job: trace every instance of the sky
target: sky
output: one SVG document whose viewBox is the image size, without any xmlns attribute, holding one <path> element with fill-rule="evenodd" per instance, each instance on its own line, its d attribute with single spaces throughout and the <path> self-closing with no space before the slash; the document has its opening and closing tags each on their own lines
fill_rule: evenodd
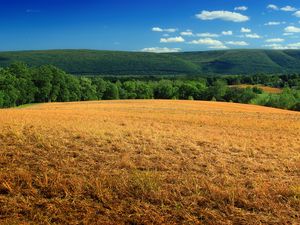
<svg viewBox="0 0 300 225">
<path fill-rule="evenodd" d="M 0 51 L 60 49 L 88 49 L 134 51 L 159 52 L 197 51 L 247 48 L 280 49 L 300 49 L 300 0 L 294 0 L 164 0 L 49 0 L 0 0 Z"/>
</svg>

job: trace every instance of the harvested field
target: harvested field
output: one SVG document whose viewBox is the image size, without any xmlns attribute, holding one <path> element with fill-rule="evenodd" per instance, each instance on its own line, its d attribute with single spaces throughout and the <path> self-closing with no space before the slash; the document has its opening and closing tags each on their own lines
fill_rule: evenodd
<svg viewBox="0 0 300 225">
<path fill-rule="evenodd" d="M 253 224 L 299 224 L 300 216 L 300 113 L 258 106 L 227 103 L 187 101 L 134 100 L 136 101 L 111 101 L 43 104 L 20 109 L 12 109 L 0 110 L 0 224 Z"/>
<path fill-rule="evenodd" d="M 230 85 L 230 87 L 245 88 L 251 87 L 249 88 L 257 87 L 263 90 L 264 92 L 274 94 L 278 94 L 282 93 L 283 90 L 279 88 L 269 87 L 270 86 L 256 85 L 251 85 L 244 84 L 240 85 Z"/>
</svg>

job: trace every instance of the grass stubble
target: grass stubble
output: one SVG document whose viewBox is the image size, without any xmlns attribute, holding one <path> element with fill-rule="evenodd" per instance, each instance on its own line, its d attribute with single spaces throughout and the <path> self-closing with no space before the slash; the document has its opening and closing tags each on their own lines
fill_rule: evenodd
<svg viewBox="0 0 300 225">
<path fill-rule="evenodd" d="M 0 224 L 300 224 L 300 113 L 256 106 L 213 102 L 140 100 L 142 101 L 113 101 L 70 103 L 57 103 L 34 105 L 28 108 L 0 110 Z"/>
</svg>

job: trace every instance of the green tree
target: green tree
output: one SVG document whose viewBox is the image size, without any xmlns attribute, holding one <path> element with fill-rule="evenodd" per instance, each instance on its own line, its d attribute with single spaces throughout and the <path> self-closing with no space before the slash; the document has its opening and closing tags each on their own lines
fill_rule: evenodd
<svg viewBox="0 0 300 225">
<path fill-rule="evenodd" d="M 34 70 L 33 75 L 33 81 L 36 87 L 37 87 L 37 91 L 35 95 L 35 101 L 38 102 L 50 102 L 51 100 L 51 90 L 53 93 L 52 87 L 51 80 L 52 82 L 53 75 L 51 70 L 51 66 L 42 66 Z"/>
<path fill-rule="evenodd" d="M 8 69 L 9 73 L 16 77 L 18 80 L 16 84 L 16 88 L 18 89 L 20 93 L 19 97 L 16 102 L 17 105 L 25 104 L 29 103 L 34 102 L 34 98 L 37 91 L 37 89 L 34 84 L 32 80 L 32 73 L 30 69 L 29 69 L 27 65 L 21 62 L 16 62 L 11 65 Z"/>
<path fill-rule="evenodd" d="M 153 91 L 152 87 L 148 84 L 144 82 L 137 81 L 136 84 L 136 98 L 139 99 L 152 99 L 153 97 Z"/>
<path fill-rule="evenodd" d="M 108 100 L 112 100 L 119 99 L 119 90 L 116 84 L 109 82 L 107 83 L 107 87 L 103 97 L 103 99 Z"/>
<path fill-rule="evenodd" d="M 157 99 L 171 99 L 176 95 L 176 91 L 174 87 L 172 82 L 168 80 L 161 80 L 155 85 L 154 90 L 154 98 Z"/>
<path fill-rule="evenodd" d="M 0 107 L 1 109 L 4 105 L 4 92 L 2 91 L 0 91 Z"/>
<path fill-rule="evenodd" d="M 0 89 L 2 93 L 2 106 L 5 107 L 12 107 L 16 106 L 18 98 L 19 98 L 20 94 L 19 90 L 16 88 L 18 80 L 15 76 L 11 75 L 8 71 L 2 70 L 0 76 Z"/>
<path fill-rule="evenodd" d="M 207 89 L 204 94 L 203 98 L 207 100 L 216 99 L 218 101 L 224 101 L 224 97 L 227 91 L 227 84 L 222 80 L 217 80 L 217 81 L 213 83 L 213 85 L 208 88 Z"/>
<path fill-rule="evenodd" d="M 81 100 L 84 101 L 93 100 L 97 100 L 97 95 L 96 86 L 92 84 L 92 83 L 91 79 L 84 77 L 82 77 L 78 80 L 80 81 L 81 93 Z"/>
<path fill-rule="evenodd" d="M 94 86 L 95 85 L 96 87 L 97 97 L 99 100 L 103 99 L 103 97 L 107 87 L 107 85 L 106 81 L 105 81 L 101 78 L 94 78 L 92 82 Z"/>
<path fill-rule="evenodd" d="M 199 95 L 199 91 L 195 84 L 183 82 L 179 87 L 178 91 L 179 99 L 184 99 L 186 100 L 191 98 L 196 99 Z"/>
</svg>

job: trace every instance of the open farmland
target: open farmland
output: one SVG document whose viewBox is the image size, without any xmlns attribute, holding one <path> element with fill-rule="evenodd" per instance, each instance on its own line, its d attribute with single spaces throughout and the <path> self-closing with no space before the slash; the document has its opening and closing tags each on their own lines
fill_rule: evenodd
<svg viewBox="0 0 300 225">
<path fill-rule="evenodd" d="M 267 93 L 275 94 L 279 94 L 283 92 L 283 90 L 279 88 L 270 87 L 261 85 L 253 85 L 243 84 L 241 85 L 231 85 L 228 87 L 244 88 L 252 88 L 256 87 L 261 89 L 262 90 Z"/>
<path fill-rule="evenodd" d="M 299 224 L 300 216 L 300 113 L 258 106 L 216 102 L 135 100 L 137 101 L 111 101 L 43 104 L 20 109 L 0 110 L 0 224 L 197 224 Z"/>
</svg>

